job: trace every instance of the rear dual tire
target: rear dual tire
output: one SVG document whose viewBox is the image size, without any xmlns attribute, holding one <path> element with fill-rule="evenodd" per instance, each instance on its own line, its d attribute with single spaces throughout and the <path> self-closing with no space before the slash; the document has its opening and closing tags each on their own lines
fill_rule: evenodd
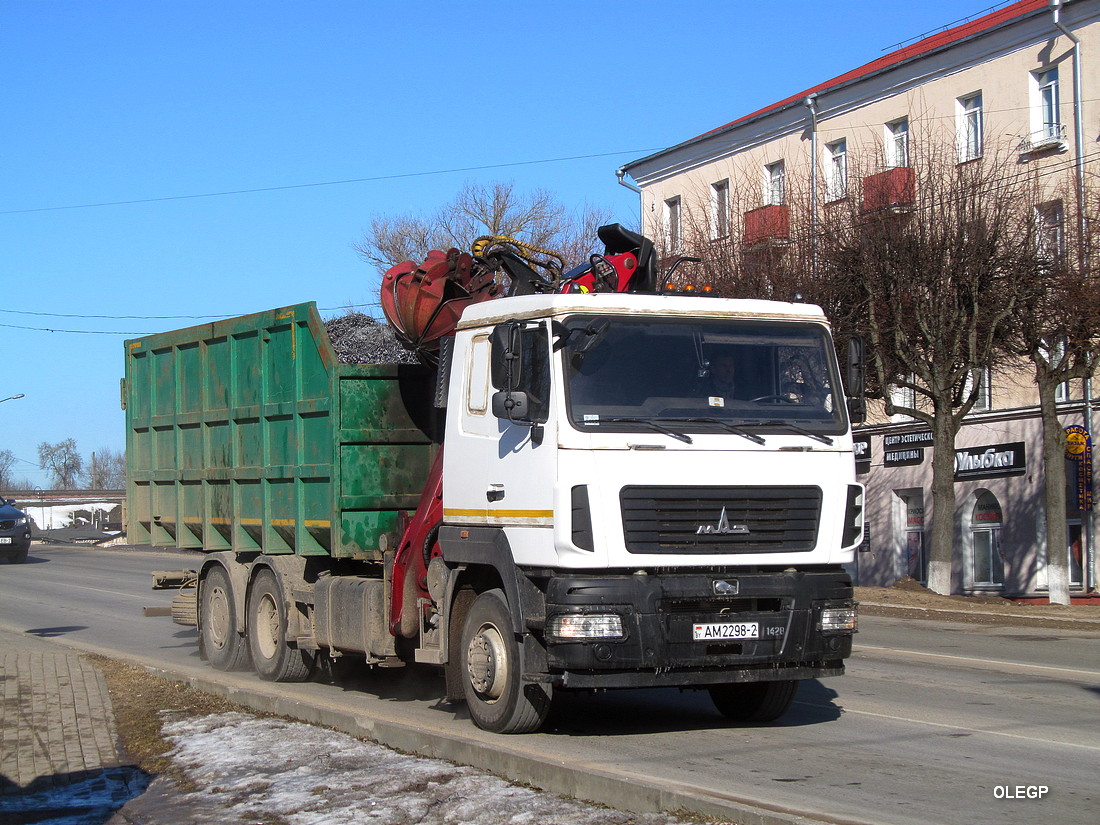
<svg viewBox="0 0 1100 825">
<path fill-rule="evenodd" d="M 236 627 L 233 591 L 229 575 L 223 567 L 216 566 L 211 568 L 200 584 L 199 613 L 200 652 L 215 669 L 223 671 L 244 670 L 248 664 L 248 651 L 244 639 L 237 631 Z"/>
<path fill-rule="evenodd" d="M 298 682 L 306 680 L 312 673 L 316 657 L 310 652 L 289 645 L 287 641 L 287 604 L 276 576 L 270 569 L 264 569 L 257 574 L 249 589 L 247 615 L 248 637 L 254 671 L 264 680 L 276 682 Z"/>
</svg>

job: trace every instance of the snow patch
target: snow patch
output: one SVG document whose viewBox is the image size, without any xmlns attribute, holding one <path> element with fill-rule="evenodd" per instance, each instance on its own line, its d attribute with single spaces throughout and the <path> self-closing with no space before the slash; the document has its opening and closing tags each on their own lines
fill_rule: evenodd
<svg viewBox="0 0 1100 825">
<path fill-rule="evenodd" d="M 292 825 L 403 825 L 414 822 L 430 825 L 547 825 L 681 825 L 682 820 L 659 814 L 635 815 L 593 806 L 521 787 L 470 767 L 456 766 L 440 760 L 409 756 L 318 727 L 275 719 L 258 719 L 248 714 L 225 713 L 166 721 L 163 734 L 175 745 L 171 755 L 199 788 L 191 794 L 193 804 L 207 810 L 218 809 L 220 823 L 265 821 L 275 817 Z"/>
</svg>

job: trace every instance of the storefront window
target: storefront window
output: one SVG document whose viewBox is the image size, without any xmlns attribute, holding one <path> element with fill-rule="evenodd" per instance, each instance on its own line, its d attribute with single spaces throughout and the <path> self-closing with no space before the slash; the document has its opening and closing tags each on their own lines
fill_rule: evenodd
<svg viewBox="0 0 1100 825">
<path fill-rule="evenodd" d="M 1080 521 L 1074 520 L 1067 523 L 1068 541 L 1068 560 L 1069 582 L 1072 587 L 1081 587 L 1083 583 L 1083 550 L 1084 542 L 1082 525 Z"/>
<path fill-rule="evenodd" d="M 995 496 L 987 490 L 978 496 L 972 515 L 971 524 L 973 551 L 972 578 L 974 586 L 1002 586 L 1004 582 L 1004 561 L 1001 549 L 1001 527 L 1003 518 L 1001 508 Z"/>
<path fill-rule="evenodd" d="M 900 566 L 906 575 L 922 583 L 927 582 L 927 562 L 924 537 L 925 515 L 923 491 L 896 492 L 901 502 L 901 513 L 903 520 L 901 527 L 901 551 L 903 555 Z"/>
</svg>

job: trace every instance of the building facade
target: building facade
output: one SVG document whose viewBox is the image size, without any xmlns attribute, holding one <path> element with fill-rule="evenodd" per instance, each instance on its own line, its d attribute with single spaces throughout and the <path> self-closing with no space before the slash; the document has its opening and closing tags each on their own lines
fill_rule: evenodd
<svg viewBox="0 0 1100 825">
<path fill-rule="evenodd" d="M 668 254 L 685 247 L 687 238 L 711 240 L 736 255 L 797 255 L 805 265 L 813 265 L 814 250 L 803 248 L 836 209 L 903 209 L 915 199 L 915 153 L 938 153 L 957 165 L 1001 163 L 1012 174 L 1027 175 L 1041 191 L 1034 207 L 1039 239 L 1055 255 L 1076 254 L 1092 231 L 1089 203 L 1100 175 L 1100 0 L 1021 0 L 916 41 L 867 64 L 699 136 L 626 165 L 619 172 L 620 180 L 640 193 L 643 233 L 659 239 Z M 1068 439 L 1064 466 L 1043 467 L 1040 420 L 1032 372 L 1026 367 L 975 371 L 979 400 L 956 438 L 953 593 L 1041 596 L 1046 593 L 1048 553 L 1067 553 L 1072 591 L 1083 593 L 1095 588 L 1098 572 L 1096 510 L 1091 508 L 1091 475 L 1096 465 L 1089 441 L 1100 417 L 1091 382 L 1074 380 L 1059 390 L 1059 414 Z M 854 570 L 860 585 L 888 585 L 902 576 L 925 580 L 932 511 L 930 438 L 926 427 L 902 416 L 887 417 L 881 409 L 860 432 L 858 470 L 867 488 L 867 533 Z M 1044 480 L 1047 471 L 1066 476 L 1069 546 L 1052 552 L 1045 541 Z"/>
</svg>

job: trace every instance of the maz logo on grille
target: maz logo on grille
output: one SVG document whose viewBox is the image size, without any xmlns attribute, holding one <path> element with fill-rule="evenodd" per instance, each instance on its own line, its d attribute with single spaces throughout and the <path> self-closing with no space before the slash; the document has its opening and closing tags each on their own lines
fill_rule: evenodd
<svg viewBox="0 0 1100 825">
<path fill-rule="evenodd" d="M 723 507 L 719 518 L 717 524 L 698 525 L 695 535 L 724 534 L 730 534 L 745 535 L 750 533 L 749 529 L 746 525 L 738 524 L 730 524 L 727 515 L 727 509 Z"/>
</svg>

